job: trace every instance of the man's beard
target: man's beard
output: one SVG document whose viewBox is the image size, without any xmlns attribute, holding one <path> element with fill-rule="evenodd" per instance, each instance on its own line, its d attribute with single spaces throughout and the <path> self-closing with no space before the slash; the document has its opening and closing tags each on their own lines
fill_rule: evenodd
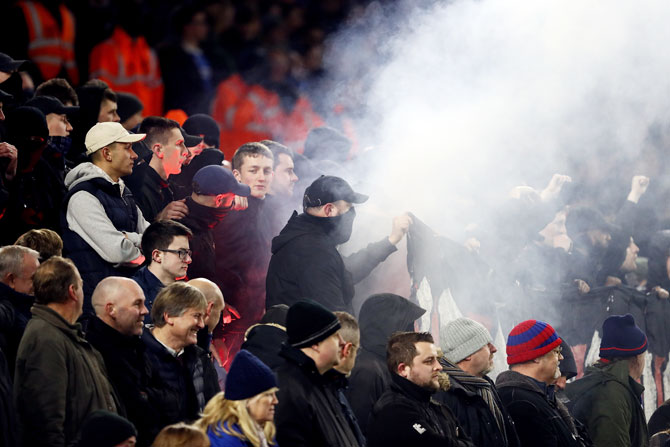
<svg viewBox="0 0 670 447">
<path fill-rule="evenodd" d="M 561 367 L 557 366 L 554 374 L 554 378 L 555 380 L 561 377 L 561 373 L 560 368 Z"/>
</svg>

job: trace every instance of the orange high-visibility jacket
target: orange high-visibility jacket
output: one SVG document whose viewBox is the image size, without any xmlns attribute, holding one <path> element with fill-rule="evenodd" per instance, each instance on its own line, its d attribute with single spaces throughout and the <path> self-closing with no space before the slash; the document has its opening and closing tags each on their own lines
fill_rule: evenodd
<svg viewBox="0 0 670 447">
<path fill-rule="evenodd" d="M 324 125 L 324 121 L 319 114 L 315 112 L 309 99 L 305 95 L 300 95 L 291 112 L 287 114 L 285 113 L 280 127 L 276 133 L 284 145 L 300 153 L 304 151 L 304 143 L 310 130 Z"/>
<path fill-rule="evenodd" d="M 42 4 L 32 1 L 22 1 L 17 4 L 22 8 L 25 17 L 29 35 L 28 56 L 37 66 L 45 80 L 59 76 L 62 68 L 64 67 L 72 84 L 76 85 L 79 81 L 79 75 L 76 65 L 74 51 L 75 29 L 75 20 L 73 15 L 63 3 L 59 6 L 62 28 L 58 24 L 51 14 Z"/>
<path fill-rule="evenodd" d="M 134 94 L 144 104 L 144 116 L 161 116 L 163 112 L 163 85 L 158 60 L 156 54 L 143 37 L 132 38 L 121 28 L 117 26 L 110 38 L 95 46 L 90 55 L 89 62 L 89 72 L 91 78 L 97 78 L 106 82 L 112 90 Z"/>
</svg>

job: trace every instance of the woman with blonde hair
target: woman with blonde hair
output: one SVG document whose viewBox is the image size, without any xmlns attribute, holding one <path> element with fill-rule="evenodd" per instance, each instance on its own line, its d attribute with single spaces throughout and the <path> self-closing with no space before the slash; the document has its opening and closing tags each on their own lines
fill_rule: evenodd
<svg viewBox="0 0 670 447">
<path fill-rule="evenodd" d="M 202 416 L 195 424 L 207 433 L 212 447 L 263 447 L 276 446 L 275 438 L 274 409 L 278 402 L 276 395 L 278 389 L 274 373 L 256 357 L 248 351 L 240 350 L 234 359 L 226 379 L 225 393 L 218 393 L 205 406 Z"/>
</svg>

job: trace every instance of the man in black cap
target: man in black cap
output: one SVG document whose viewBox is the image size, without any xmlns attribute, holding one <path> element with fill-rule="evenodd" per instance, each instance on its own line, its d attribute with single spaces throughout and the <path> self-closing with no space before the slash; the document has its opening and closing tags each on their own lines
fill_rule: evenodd
<svg viewBox="0 0 670 447">
<path fill-rule="evenodd" d="M 71 147 L 72 141 L 70 134 L 73 130 L 70 120 L 71 116 L 79 111 L 79 106 L 74 106 L 66 107 L 56 98 L 52 96 L 37 96 L 27 102 L 25 106 L 31 106 L 36 108 L 43 112 L 46 117 L 47 126 L 49 131 L 49 137 L 48 142 L 43 154 L 43 157 L 53 169 L 55 175 L 64 183 L 65 169 L 65 156 Z"/>
<path fill-rule="evenodd" d="M 267 293 L 266 308 L 278 304 L 293 305 L 300 297 L 311 296 L 328 309 L 353 313 L 352 300 L 354 296 L 354 284 L 362 280 L 380 263 L 396 250 L 395 245 L 403 238 L 412 220 L 406 214 L 394 218 L 390 236 L 378 242 L 369 244 L 366 248 L 343 259 L 336 247 L 348 241 L 351 235 L 355 213 L 354 204 L 364 203 L 368 196 L 355 192 L 347 182 L 341 178 L 332 176 L 321 176 L 306 189 L 303 199 L 304 214 L 294 213 L 279 235 L 272 240 L 272 256 L 268 271 L 266 285 Z"/>
<path fill-rule="evenodd" d="M 282 347 L 281 355 L 286 363 L 278 368 L 277 375 L 279 383 L 278 404 L 275 417 L 278 444 L 296 447 L 306 446 L 335 447 L 358 447 L 359 443 L 346 418 L 333 388 L 329 386 L 330 380 L 323 375 L 340 362 L 340 348 L 344 343 L 339 333 L 341 326 L 336 316 L 322 306 L 312 301 L 299 301 L 288 309 L 286 326 L 288 341 Z"/>
</svg>

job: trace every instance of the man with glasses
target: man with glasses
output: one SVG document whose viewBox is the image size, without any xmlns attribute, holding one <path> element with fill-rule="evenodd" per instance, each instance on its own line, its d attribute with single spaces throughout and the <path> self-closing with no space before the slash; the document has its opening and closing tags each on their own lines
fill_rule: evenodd
<svg viewBox="0 0 670 447">
<path fill-rule="evenodd" d="M 170 220 L 158 220 L 150 225 L 142 236 L 142 250 L 146 257 L 150 260 L 149 264 L 141 268 L 133 277 L 143 290 L 146 300 L 145 305 L 150 312 L 155 298 L 162 288 L 186 277 L 189 264 L 192 260 L 189 242 L 193 235 L 190 229 L 180 223 Z M 151 323 L 151 313 L 145 315 L 145 322 Z"/>
<path fill-rule="evenodd" d="M 514 327 L 508 336 L 507 345 L 507 362 L 510 366 L 510 370 L 502 372 L 497 378 L 496 384 L 502 402 L 513 420 L 522 446 L 564 446 L 568 447 L 585 445 L 577 432 L 573 419 L 565 406 L 556 399 L 554 383 L 560 376 L 559 361 L 564 358 L 561 354 L 561 339 L 550 324 L 537 320 L 527 320 Z"/>
</svg>

